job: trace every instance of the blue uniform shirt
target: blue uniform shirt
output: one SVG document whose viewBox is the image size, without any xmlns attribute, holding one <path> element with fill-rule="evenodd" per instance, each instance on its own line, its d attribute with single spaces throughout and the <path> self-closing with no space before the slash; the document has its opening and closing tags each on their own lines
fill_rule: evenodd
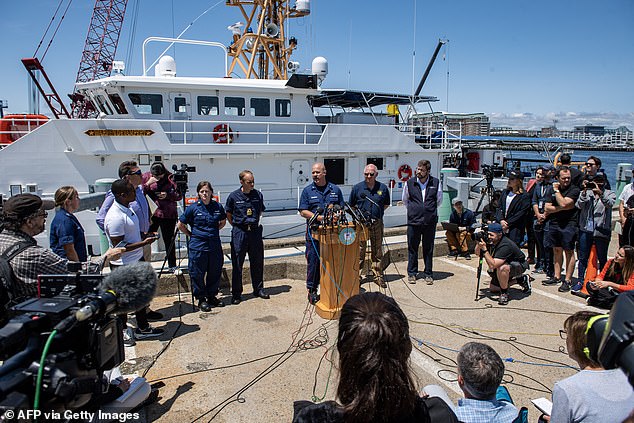
<svg viewBox="0 0 634 423">
<path fill-rule="evenodd" d="M 228 196 L 226 203 L 226 211 L 232 214 L 232 220 L 234 225 L 254 225 L 259 223 L 259 217 L 266 209 L 261 192 L 254 189 L 247 195 L 241 189 L 237 189 Z"/>
<path fill-rule="evenodd" d="M 342 191 L 334 184 L 328 182 L 323 191 L 319 190 L 314 183 L 304 188 L 301 195 L 298 210 L 308 210 L 315 213 L 318 208 L 326 209 L 327 206 L 331 204 L 339 204 L 340 206 L 344 206 L 344 201 Z"/>
<path fill-rule="evenodd" d="M 384 206 L 390 205 L 390 195 L 386 185 L 377 181 L 376 181 L 372 190 L 369 189 L 365 181 L 355 184 L 352 189 L 349 202 L 353 206 L 357 206 L 364 214 L 372 219 L 382 219 L 384 214 Z M 372 200 L 380 206 L 380 208 L 370 202 L 368 199 Z M 362 198 L 360 194 L 365 193 L 367 198 Z"/>
<path fill-rule="evenodd" d="M 220 243 L 219 222 L 226 219 L 226 214 L 222 205 L 217 202 L 212 200 L 206 207 L 200 199 L 197 202 L 187 207 L 184 213 L 180 216 L 179 220 L 183 223 L 189 225 L 192 234 L 189 245 L 190 249 L 201 251 L 209 251 Z"/>
<path fill-rule="evenodd" d="M 79 261 L 83 262 L 87 261 L 86 241 L 85 240 L 84 230 L 77 218 L 71 213 L 62 208 L 56 213 L 51 225 L 50 232 L 50 248 L 58 255 L 63 258 L 68 258 L 63 246 L 69 244 L 73 244 L 78 256 Z"/>
</svg>

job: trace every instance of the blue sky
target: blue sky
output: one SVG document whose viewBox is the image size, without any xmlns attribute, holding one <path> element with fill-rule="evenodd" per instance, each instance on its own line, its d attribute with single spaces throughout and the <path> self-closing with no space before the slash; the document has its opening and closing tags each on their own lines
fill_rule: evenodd
<svg viewBox="0 0 634 423">
<path fill-rule="evenodd" d="M 442 50 L 422 93 L 440 98 L 433 108 L 453 112 L 484 112 L 491 116 L 492 124 L 531 128 L 538 128 L 558 119 L 560 129 L 587 123 L 634 127 L 634 0 L 607 0 L 603 2 L 584 0 L 538 0 L 444 1 L 404 0 L 387 2 L 352 0 L 311 0 L 311 16 L 290 21 L 288 32 L 299 39 L 299 48 L 293 59 L 301 62 L 301 69 L 308 69 L 313 56 L 325 56 L 329 62 L 329 74 L 323 87 L 362 89 L 390 92 L 410 93 L 422 74 L 439 38 L 450 39 L 447 47 Z M 117 59 L 126 60 L 130 40 L 133 6 L 138 3 L 138 15 L 133 52 L 126 74 L 141 73 L 141 43 L 146 37 L 178 35 L 188 24 L 213 5 L 219 4 L 195 22 L 183 38 L 230 42 L 229 24 L 243 20 L 237 8 L 224 6 L 225 1 L 171 0 L 129 0 L 127 17 L 120 40 Z M 4 67 L 0 81 L 0 98 L 9 101 L 9 112 L 25 112 L 27 108 L 27 75 L 19 60 L 32 55 L 59 1 L 30 0 L 19 2 L 2 2 L 0 24 L 3 31 L 0 47 Z M 59 92 L 64 94 L 72 91 L 94 2 L 90 0 L 74 0 L 59 31 L 44 60 L 45 67 Z M 218 76 L 222 59 L 218 51 L 183 45 L 175 50 L 178 75 Z M 412 75 L 412 51 L 416 53 L 414 79 Z"/>
</svg>

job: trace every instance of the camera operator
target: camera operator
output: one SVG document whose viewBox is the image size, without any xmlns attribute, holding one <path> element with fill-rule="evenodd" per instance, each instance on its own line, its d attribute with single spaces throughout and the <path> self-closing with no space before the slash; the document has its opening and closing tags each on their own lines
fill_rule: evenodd
<svg viewBox="0 0 634 423">
<path fill-rule="evenodd" d="M 49 249 L 38 246 L 36 241 L 33 237 L 44 231 L 47 211 L 54 208 L 54 203 L 49 200 L 43 200 L 32 194 L 21 194 L 12 197 L 5 201 L 3 209 L 4 228 L 0 236 L 0 255 L 16 247 L 21 243 L 26 247 L 10 259 L 9 263 L 15 276 L 13 283 L 11 295 L 15 301 L 35 296 L 37 292 L 37 280 L 39 274 L 62 274 L 67 273 L 67 259 L 62 258 Z M 98 263 L 101 267 L 103 262 L 118 257 L 123 249 L 115 248 L 107 251 Z"/>
<path fill-rule="evenodd" d="M 616 194 L 605 186 L 605 177 L 600 173 L 593 177 L 587 174 L 582 184 L 582 190 L 575 206 L 580 209 L 579 224 L 578 275 L 579 281 L 572 287 L 572 291 L 579 291 L 582 287 L 592 245 L 595 245 L 599 262 L 599 269 L 603 269 L 607 261 L 608 247 L 610 242 L 612 223 L 612 208 L 616 200 Z"/>
<path fill-rule="evenodd" d="M 525 293 L 530 293 L 531 289 L 529 278 L 524 273 L 528 268 L 525 255 L 515 243 L 503 234 L 503 229 L 501 224 L 497 223 L 492 223 L 488 225 L 488 245 L 483 238 L 476 244 L 475 251 L 476 255 L 483 254 L 483 257 L 489 267 L 492 278 L 490 286 L 490 292 L 501 292 L 497 304 L 504 305 L 508 304 L 508 287 L 516 283 L 519 283 Z"/>
</svg>

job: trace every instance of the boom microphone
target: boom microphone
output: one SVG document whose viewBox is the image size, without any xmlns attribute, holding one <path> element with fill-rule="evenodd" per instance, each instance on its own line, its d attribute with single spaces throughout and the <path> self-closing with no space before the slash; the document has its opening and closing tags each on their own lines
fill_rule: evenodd
<svg viewBox="0 0 634 423">
<path fill-rule="evenodd" d="M 103 280 L 99 286 L 99 294 L 97 298 L 91 301 L 75 313 L 75 318 L 79 321 L 84 321 L 97 314 L 107 314 L 114 311 L 118 314 L 124 314 L 136 311 L 149 304 L 156 292 L 157 280 L 156 274 L 150 263 L 144 262 L 138 262 L 116 268 L 112 273 Z"/>
<path fill-rule="evenodd" d="M 357 213 L 348 202 L 344 202 L 344 206 L 346 211 L 351 215 L 354 222 L 356 223 L 360 223 L 362 220 Z"/>
</svg>

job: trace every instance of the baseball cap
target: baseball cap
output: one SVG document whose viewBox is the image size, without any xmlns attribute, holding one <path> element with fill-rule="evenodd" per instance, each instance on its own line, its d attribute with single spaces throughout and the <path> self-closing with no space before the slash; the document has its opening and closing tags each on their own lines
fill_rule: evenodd
<svg viewBox="0 0 634 423">
<path fill-rule="evenodd" d="M 488 230 L 489 232 L 500 233 L 500 234 L 503 233 L 503 229 L 501 224 L 499 223 L 490 223 L 488 226 Z"/>
<path fill-rule="evenodd" d="M 460 198 L 456 197 L 454 198 L 453 198 L 451 202 L 453 206 L 454 205 L 458 203 L 461 203 L 462 205 L 462 200 Z"/>
<path fill-rule="evenodd" d="M 507 175 L 508 179 L 523 179 L 523 177 L 519 172 L 515 171 L 509 171 Z"/>
<path fill-rule="evenodd" d="M 53 209 L 55 206 L 54 202 L 50 200 L 43 200 L 38 196 L 31 194 L 19 194 L 6 200 L 3 205 L 3 214 L 5 218 L 16 220 L 25 218 L 34 214 L 40 209 L 47 210 Z"/>
</svg>

